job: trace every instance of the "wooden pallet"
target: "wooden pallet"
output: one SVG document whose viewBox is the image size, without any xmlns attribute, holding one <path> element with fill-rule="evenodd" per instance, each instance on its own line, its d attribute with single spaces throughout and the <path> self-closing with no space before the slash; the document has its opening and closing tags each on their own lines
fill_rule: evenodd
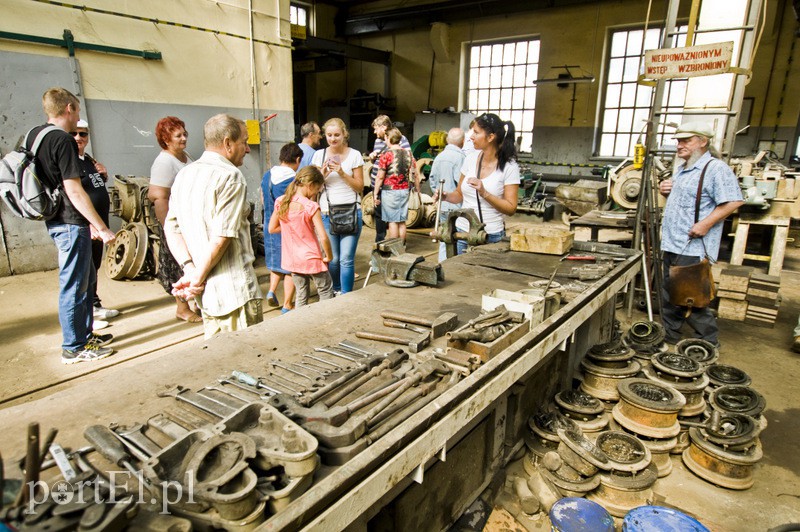
<svg viewBox="0 0 800 532">
<path fill-rule="evenodd" d="M 768 275 L 773 276 L 779 276 L 782 269 L 788 236 L 790 220 L 789 216 L 780 216 L 768 214 L 741 213 L 739 217 L 738 225 L 735 234 L 730 265 L 742 265 L 744 258 L 768 263 Z M 771 247 L 770 255 L 747 254 L 745 250 L 748 236 L 751 225 L 774 226 L 774 234 Z"/>
</svg>

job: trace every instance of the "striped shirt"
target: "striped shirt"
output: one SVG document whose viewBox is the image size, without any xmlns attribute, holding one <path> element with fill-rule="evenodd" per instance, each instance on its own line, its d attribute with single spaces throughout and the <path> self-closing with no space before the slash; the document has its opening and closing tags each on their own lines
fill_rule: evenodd
<svg viewBox="0 0 800 532">
<path fill-rule="evenodd" d="M 254 257 L 252 247 L 248 217 L 250 206 L 246 199 L 246 181 L 241 171 L 225 158 L 214 152 L 206 151 L 198 160 L 188 165 L 179 172 L 172 187 L 165 230 L 182 234 L 191 257 L 202 257 L 208 253 L 211 239 L 215 237 L 226 237 L 232 239 L 222 257 L 208 275 L 204 292 L 196 299 L 202 310 L 212 316 L 224 316 L 242 307 L 251 299 L 260 299 L 262 295 L 253 266 Z"/>
</svg>

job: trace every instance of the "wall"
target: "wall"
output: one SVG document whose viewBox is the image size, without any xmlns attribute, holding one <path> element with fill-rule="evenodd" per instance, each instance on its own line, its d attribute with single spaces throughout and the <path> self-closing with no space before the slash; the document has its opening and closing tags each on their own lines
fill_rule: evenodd
<svg viewBox="0 0 800 532">
<path fill-rule="evenodd" d="M 450 106 L 460 109 L 461 53 L 468 43 L 507 38 L 535 36 L 541 38 L 540 76 L 551 76 L 557 71 L 550 68 L 559 65 L 579 65 L 597 78 L 596 83 L 577 85 L 574 125 L 569 127 L 572 89 L 543 84 L 538 90 L 534 134 L 534 159 L 550 161 L 593 162 L 594 140 L 598 93 L 602 84 L 606 40 L 610 29 L 643 24 L 649 3 L 636 0 L 614 0 L 568 7 L 453 23 L 450 28 L 449 48 L 451 61 L 434 63 L 430 104 L 428 97 L 433 50 L 429 43 L 429 31 L 421 30 L 364 36 L 351 41 L 355 44 L 392 51 L 394 55 L 391 81 L 392 95 L 397 97 L 398 108 L 395 118 L 407 122 L 413 120 L 414 112 L 430 107 L 440 109 Z M 797 26 L 790 2 L 769 2 L 764 33 L 756 58 L 753 77 L 745 96 L 754 99 L 751 132 L 738 137 L 734 153 L 750 152 L 759 136 L 787 140 L 792 148 L 800 110 L 800 97 L 790 87 L 797 87 L 800 80 L 797 64 L 798 54 L 794 32 Z M 382 77 L 379 65 L 357 64 L 348 68 L 348 85 L 372 91 L 382 91 Z M 653 1 L 650 26 L 664 19 L 667 1 Z M 683 1 L 679 16 L 688 18 L 689 1 Z"/>
<path fill-rule="evenodd" d="M 0 61 L 7 69 L 10 64 L 23 66 L 0 79 L 0 153 L 10 151 L 27 129 L 45 120 L 41 107 L 41 93 L 54 84 L 63 85 L 83 98 L 82 117 L 89 120 L 94 140 L 88 150 L 116 175 L 148 175 L 151 163 L 160 150 L 153 136 L 156 121 L 167 114 L 179 116 L 187 123 L 190 156 L 197 158 L 202 152 L 202 126 L 209 117 L 223 111 L 245 119 L 258 118 L 275 112 L 279 115 L 269 123 L 270 141 L 254 146 L 242 169 L 248 180 L 248 198 L 260 205 L 259 187 L 262 171 L 276 161 L 280 146 L 293 139 L 289 0 L 253 0 L 255 81 L 258 110 L 253 101 L 248 0 L 193 0 L 83 1 L 84 11 L 33 0 L 5 0 L 0 30 L 57 39 L 69 28 L 77 42 L 140 50 L 156 50 L 162 53 L 162 61 L 77 49 L 75 55 L 81 81 L 76 84 L 65 48 L 0 39 Z M 0 253 L 0 276 L 56 267 L 55 251 L 42 225 L 16 219 L 2 208 L 0 215 L 4 244 Z M 22 248 L 35 248 L 35 253 L 21 253 Z M 169 22 L 193 26 L 189 28 L 173 26 Z M 138 18 L 165 21 L 158 23 Z"/>
</svg>

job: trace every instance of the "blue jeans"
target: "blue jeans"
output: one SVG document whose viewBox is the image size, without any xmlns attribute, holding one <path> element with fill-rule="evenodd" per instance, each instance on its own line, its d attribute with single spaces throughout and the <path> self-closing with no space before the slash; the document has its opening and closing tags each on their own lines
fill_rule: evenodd
<svg viewBox="0 0 800 532">
<path fill-rule="evenodd" d="M 356 250 L 362 227 L 362 214 L 360 208 L 357 211 L 357 233 L 350 235 L 335 235 L 331 233 L 329 216 L 324 214 L 322 216 L 324 226 L 331 243 L 333 255 L 331 260 L 328 265 L 329 270 L 333 283 L 333 288 L 335 292 L 347 293 L 353 290 L 355 270 L 354 265 Z"/>
<path fill-rule="evenodd" d="M 72 351 L 82 348 L 86 343 L 92 331 L 93 315 L 93 302 L 88 293 L 89 286 L 96 282 L 96 272 L 92 263 L 91 239 L 89 227 L 59 223 L 47 223 L 48 232 L 58 249 L 59 279 L 59 320 L 62 328 L 63 348 Z"/>
<path fill-rule="evenodd" d="M 500 232 L 496 233 L 487 235 L 487 244 L 495 243 L 500 242 L 505 235 L 504 229 Z M 466 241 L 462 240 L 456 240 L 456 247 L 457 255 L 463 254 L 466 250 L 468 246 Z"/>
</svg>

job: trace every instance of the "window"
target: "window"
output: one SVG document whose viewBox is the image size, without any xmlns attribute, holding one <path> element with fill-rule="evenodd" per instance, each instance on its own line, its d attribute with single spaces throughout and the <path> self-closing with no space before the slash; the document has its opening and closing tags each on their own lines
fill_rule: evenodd
<svg viewBox="0 0 800 532">
<path fill-rule="evenodd" d="M 470 48 L 467 94 L 467 105 L 470 112 L 480 114 L 487 112 L 496 113 L 504 120 L 512 120 L 518 136 L 522 136 L 521 151 L 531 151 L 532 147 L 536 91 L 533 81 L 538 78 L 538 64 L 540 43 L 538 39 L 520 41 L 473 45 Z"/>
<path fill-rule="evenodd" d="M 615 31 L 611 36 L 605 91 L 601 116 L 600 137 L 598 155 L 602 157 L 623 157 L 632 156 L 634 146 L 645 129 L 649 115 L 654 88 L 637 84 L 636 80 L 639 74 L 643 50 L 658 49 L 663 28 L 647 29 L 646 37 L 643 29 Z M 687 80 L 670 80 L 665 83 L 662 111 L 668 114 L 660 116 L 659 133 L 659 146 L 668 140 L 673 129 L 669 128 L 665 132 L 665 123 L 681 123 L 681 117 L 679 113 L 683 111 Z M 685 46 L 685 26 L 678 29 L 677 46 Z"/>
<path fill-rule="evenodd" d="M 292 4 L 290 4 L 290 14 L 291 36 L 296 39 L 306 39 L 308 32 L 308 8 Z"/>
<path fill-rule="evenodd" d="M 307 16 L 308 12 L 306 8 L 295 5 L 290 5 L 290 24 L 295 25 L 307 27 Z"/>
</svg>

